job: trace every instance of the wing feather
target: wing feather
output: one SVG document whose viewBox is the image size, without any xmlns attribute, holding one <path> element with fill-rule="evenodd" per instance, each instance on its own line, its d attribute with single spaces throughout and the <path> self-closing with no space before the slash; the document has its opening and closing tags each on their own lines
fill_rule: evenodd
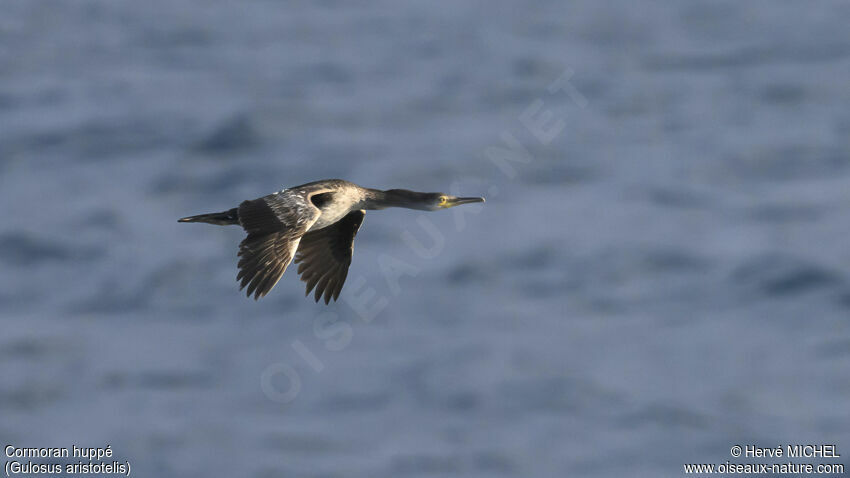
<svg viewBox="0 0 850 478">
<path fill-rule="evenodd" d="M 322 229 L 304 234 L 297 249 L 294 262 L 299 264 L 298 270 L 301 280 L 306 283 L 306 290 L 305 295 L 309 295 L 311 291 L 315 288 L 314 298 L 317 303 L 322 297 L 327 305 L 331 299 L 337 300 L 347 276 L 353 252 L 354 239 L 360 227 L 365 216 L 365 211 L 358 210 L 351 212 L 336 223 Z"/>
<path fill-rule="evenodd" d="M 283 192 L 254 200 L 243 202 L 238 208 L 239 222 L 249 235 L 240 243 L 237 280 L 240 281 L 240 289 L 245 289 L 248 296 L 254 295 L 255 300 L 266 295 L 277 283 L 292 260 L 299 245 L 301 238 L 322 213 L 311 204 L 309 197 Z"/>
</svg>

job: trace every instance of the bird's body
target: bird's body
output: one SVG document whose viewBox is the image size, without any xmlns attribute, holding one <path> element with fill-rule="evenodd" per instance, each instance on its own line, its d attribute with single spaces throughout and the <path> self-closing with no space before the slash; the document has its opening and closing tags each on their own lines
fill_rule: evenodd
<svg viewBox="0 0 850 478">
<path fill-rule="evenodd" d="M 328 180 L 311 183 L 293 188 L 283 190 L 273 196 L 281 195 L 302 198 L 315 194 L 320 196 L 314 199 L 314 203 L 322 213 L 308 231 L 318 230 L 329 226 L 337 222 L 354 210 L 366 209 L 366 189 L 344 180 Z"/>
<path fill-rule="evenodd" d="M 282 190 L 255 200 L 244 201 L 237 207 L 227 211 L 182 218 L 179 222 L 201 222 L 219 225 L 241 225 L 248 235 L 239 248 L 239 272 L 237 278 L 249 296 L 253 294 L 255 299 L 266 295 L 276 284 L 291 262 L 299 263 L 298 273 L 307 285 L 307 294 L 315 288 L 315 301 L 323 297 L 326 303 L 337 299 L 346 278 L 352 255 L 354 238 L 365 216 L 365 210 L 399 207 L 426 210 L 435 210 L 473 202 L 483 202 L 484 198 L 459 198 L 439 193 L 422 193 L 399 189 L 385 191 L 365 188 L 344 180 L 332 179 L 309 183 Z"/>
</svg>

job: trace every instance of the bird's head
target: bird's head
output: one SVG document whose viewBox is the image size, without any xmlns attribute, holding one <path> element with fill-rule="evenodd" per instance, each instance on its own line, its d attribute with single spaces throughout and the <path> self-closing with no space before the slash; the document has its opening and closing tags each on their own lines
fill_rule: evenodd
<svg viewBox="0 0 850 478">
<path fill-rule="evenodd" d="M 471 203 L 485 202 L 484 197 L 459 197 L 442 193 L 427 193 L 417 192 L 401 189 L 394 189 L 385 191 L 386 197 L 391 202 L 393 206 L 424 210 L 430 211 L 434 211 Z"/>
<path fill-rule="evenodd" d="M 449 208 L 465 204 L 485 202 L 485 198 L 481 197 L 460 197 L 449 195 L 442 193 L 431 193 L 430 202 L 431 205 L 430 210 L 436 210 Z"/>
</svg>

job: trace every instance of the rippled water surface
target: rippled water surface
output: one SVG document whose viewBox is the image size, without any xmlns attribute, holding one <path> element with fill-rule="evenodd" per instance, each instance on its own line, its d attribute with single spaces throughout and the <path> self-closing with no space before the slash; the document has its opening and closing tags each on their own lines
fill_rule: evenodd
<svg viewBox="0 0 850 478">
<path fill-rule="evenodd" d="M 623 476 L 679 476 L 684 462 L 726 462 L 733 444 L 835 443 L 850 454 L 850 214 L 850 6 L 845 2 L 416 2 L 294 2 L 107 1 L 53 2 L 6 0 L 0 6 L 0 317 L 0 441 L 21 446 L 111 446 L 138 476 L 176 477 Z M 245 299 L 235 285 L 238 228 L 176 224 L 180 216 L 223 210 L 283 187 L 336 176 L 367 186 L 486 195 L 485 207 L 430 214 L 399 210 L 369 212 L 358 237 L 345 300 L 327 307 L 306 299 L 293 270 L 260 302 Z M 501 168 L 490 159 L 507 139 L 525 160 Z M 524 123 L 547 116 L 548 137 L 532 134 Z M 365 314 L 351 294 L 379 307 Z"/>
</svg>

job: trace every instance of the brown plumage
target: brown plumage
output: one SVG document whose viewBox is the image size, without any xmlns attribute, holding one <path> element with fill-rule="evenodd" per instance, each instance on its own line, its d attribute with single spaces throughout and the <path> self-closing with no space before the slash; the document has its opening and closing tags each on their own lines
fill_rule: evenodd
<svg viewBox="0 0 850 478">
<path fill-rule="evenodd" d="M 306 296 L 315 287 L 315 298 L 317 302 L 324 294 L 324 300 L 327 305 L 332 297 L 336 301 L 347 276 L 353 253 L 354 239 L 366 215 L 364 209 L 351 212 L 339 221 L 328 227 L 307 233 L 301 239 L 294 261 L 299 265 L 297 271 L 302 281 L 306 282 Z"/>
</svg>

